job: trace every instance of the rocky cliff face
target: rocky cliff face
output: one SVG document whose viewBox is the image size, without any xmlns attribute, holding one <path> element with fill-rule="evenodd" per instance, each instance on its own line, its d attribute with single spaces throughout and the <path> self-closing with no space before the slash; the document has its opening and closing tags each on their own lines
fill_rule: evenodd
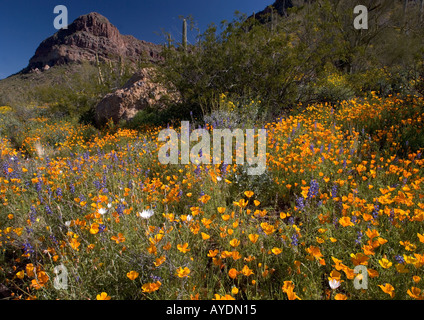
<svg viewBox="0 0 424 320">
<path fill-rule="evenodd" d="M 163 59 L 160 54 L 161 50 L 161 46 L 134 38 L 133 36 L 121 35 L 117 28 L 109 22 L 107 18 L 97 13 L 89 13 L 78 18 L 65 29 L 60 30 L 52 36 L 42 42 L 37 49 L 34 56 L 30 59 L 28 67 L 23 72 L 28 72 L 39 69 L 40 70 L 51 67 L 55 65 L 64 64 L 72 62 L 91 61 L 96 61 L 96 54 L 100 61 L 117 59 L 122 58 L 136 63 L 140 58 L 143 55 L 152 61 L 158 61 Z"/>
</svg>

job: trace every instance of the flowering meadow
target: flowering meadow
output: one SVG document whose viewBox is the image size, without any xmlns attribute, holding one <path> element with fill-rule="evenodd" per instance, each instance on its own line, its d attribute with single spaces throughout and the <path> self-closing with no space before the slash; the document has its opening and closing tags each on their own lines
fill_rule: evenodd
<svg viewBox="0 0 424 320">
<path fill-rule="evenodd" d="M 11 137 L 2 136 L 0 142 L 0 279 L 9 299 L 99 299 L 105 300 L 164 299 L 304 299 L 320 300 L 337 299 L 424 299 L 424 185 L 423 131 L 424 99 L 413 96 L 380 98 L 373 95 L 366 98 L 343 101 L 336 105 L 316 104 L 302 108 L 273 122 L 259 125 L 267 130 L 267 170 L 262 176 L 248 176 L 244 165 L 163 165 L 158 160 L 158 150 L 164 143 L 157 140 L 160 128 L 137 130 L 110 128 L 96 133 L 89 125 L 77 125 L 44 117 L 31 119 L 31 127 L 21 132 L 22 148 L 12 148 Z M 367 274 L 355 274 L 356 266 L 364 266 Z M 355 288 L 355 280 L 368 283 L 366 288 Z M 58 279 L 67 286 L 57 287 Z M 55 272 L 60 265 L 62 272 Z"/>
</svg>

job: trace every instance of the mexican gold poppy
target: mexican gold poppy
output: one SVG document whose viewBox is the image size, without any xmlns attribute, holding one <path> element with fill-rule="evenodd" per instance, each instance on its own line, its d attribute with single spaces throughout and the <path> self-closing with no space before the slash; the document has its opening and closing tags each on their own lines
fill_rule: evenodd
<svg viewBox="0 0 424 320">
<path fill-rule="evenodd" d="M 249 240 L 253 243 L 256 243 L 259 237 L 259 235 L 257 234 L 249 234 L 248 236 Z"/>
<path fill-rule="evenodd" d="M 254 192 L 252 191 L 245 191 L 244 194 L 247 198 L 251 198 L 254 194 Z"/>
<path fill-rule="evenodd" d="M 139 275 L 139 273 L 135 271 L 131 271 L 127 273 L 127 277 L 131 280 L 135 280 Z"/>
<path fill-rule="evenodd" d="M 278 255 L 282 253 L 283 250 L 281 248 L 275 247 L 272 249 L 271 250 L 274 255 Z"/>
<path fill-rule="evenodd" d="M 183 253 L 189 252 L 191 250 L 188 247 L 188 243 L 183 243 L 185 244 L 178 244 L 177 247 L 178 250 Z"/>
<path fill-rule="evenodd" d="M 102 292 L 102 293 L 97 295 L 96 298 L 96 300 L 110 300 L 111 298 L 106 292 Z"/>
<path fill-rule="evenodd" d="M 202 239 L 205 240 L 209 239 L 210 237 L 211 236 L 203 232 L 201 232 Z"/>
<path fill-rule="evenodd" d="M 233 279 L 235 279 L 237 277 L 238 273 L 238 271 L 236 269 L 232 268 L 231 268 L 228 273 L 229 277 Z"/>
<path fill-rule="evenodd" d="M 160 286 L 161 286 L 161 282 L 159 281 L 154 282 L 156 283 L 147 283 L 142 286 L 142 291 L 146 293 L 150 293 L 159 290 Z"/>
<path fill-rule="evenodd" d="M 174 274 L 181 278 L 188 277 L 189 277 L 190 269 L 186 267 L 182 268 L 183 267 L 179 267 L 178 269 L 177 267 L 176 274 Z"/>
<path fill-rule="evenodd" d="M 351 257 L 352 262 L 355 266 L 360 265 L 367 265 L 368 263 L 369 258 L 368 256 L 364 254 L 359 252 L 360 253 L 354 254 L 353 253 L 350 255 Z"/>
<path fill-rule="evenodd" d="M 424 300 L 424 293 L 422 293 L 420 288 L 414 287 L 410 287 L 412 288 L 407 290 L 407 294 L 411 297 L 418 300 Z"/>
<path fill-rule="evenodd" d="M 384 268 L 387 269 L 391 267 L 393 263 L 388 260 L 389 259 L 383 258 L 379 260 L 379 264 Z"/>
<path fill-rule="evenodd" d="M 91 223 L 90 229 L 90 233 L 93 234 L 93 235 L 98 233 L 99 231 L 99 224 L 97 223 L 93 223 L 92 225 Z"/>
<path fill-rule="evenodd" d="M 221 214 L 225 213 L 226 209 L 225 207 L 218 207 L 217 209 L 220 214 Z"/>
<path fill-rule="evenodd" d="M 267 223 L 268 222 L 264 222 L 260 224 L 261 227 L 265 234 L 268 235 L 273 234 L 271 233 L 275 232 L 275 228 L 274 226 Z"/>
<path fill-rule="evenodd" d="M 230 241 L 230 245 L 233 247 L 236 247 L 240 245 L 240 240 L 239 240 L 235 238 Z"/>
<path fill-rule="evenodd" d="M 340 217 L 339 222 L 343 227 L 353 226 L 355 225 L 351 222 L 351 218 L 346 216 L 341 218 Z"/>
<path fill-rule="evenodd" d="M 206 256 L 211 257 L 215 257 L 219 252 L 219 250 L 217 249 L 213 250 L 209 250 L 208 255 Z"/>
<path fill-rule="evenodd" d="M 245 264 L 241 271 L 241 273 L 245 276 L 249 276 L 253 274 L 254 274 L 252 270 L 246 265 Z"/>
<path fill-rule="evenodd" d="M 116 242 L 117 244 L 125 242 L 126 239 L 125 238 L 123 234 L 122 233 L 118 233 L 118 236 L 112 236 L 111 239 L 112 240 Z"/>
<path fill-rule="evenodd" d="M 384 293 L 385 293 L 389 294 L 392 299 L 394 296 L 395 291 L 393 286 L 391 284 L 387 283 L 384 285 L 378 285 Z"/>
<path fill-rule="evenodd" d="M 230 295 L 224 295 L 222 296 L 218 294 L 215 294 L 213 299 L 211 300 L 235 300 L 235 298 Z"/>
<path fill-rule="evenodd" d="M 347 300 L 347 296 L 343 294 L 339 293 L 335 295 L 334 298 L 336 300 Z"/>
<path fill-rule="evenodd" d="M 154 265 L 157 267 L 164 263 L 166 260 L 166 256 L 162 256 L 160 257 L 155 259 Z"/>
</svg>

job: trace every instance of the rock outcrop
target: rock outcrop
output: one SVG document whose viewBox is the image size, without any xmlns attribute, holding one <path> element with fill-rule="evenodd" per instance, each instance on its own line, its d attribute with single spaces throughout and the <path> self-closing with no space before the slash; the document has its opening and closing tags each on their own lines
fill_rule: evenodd
<svg viewBox="0 0 424 320">
<path fill-rule="evenodd" d="M 122 120 L 131 120 L 139 111 L 150 107 L 154 107 L 159 111 L 166 107 L 165 100 L 166 99 L 176 102 L 180 101 L 180 95 L 174 90 L 171 91 L 161 84 L 154 82 L 153 79 L 156 71 L 152 68 L 145 68 L 132 76 L 123 87 L 112 93 L 106 95 L 95 108 L 95 121 L 97 126 L 102 126 L 111 119 L 116 123 Z"/>
<path fill-rule="evenodd" d="M 91 61 L 96 61 L 97 58 L 104 61 L 123 59 L 127 61 L 136 63 L 142 56 L 146 57 L 153 62 L 163 60 L 161 53 L 161 46 L 141 40 L 139 40 L 129 35 L 121 35 L 117 28 L 109 22 L 109 20 L 100 14 L 93 12 L 79 17 L 68 26 L 68 29 L 61 29 L 52 36 L 42 42 L 37 49 L 34 56 L 30 59 L 28 67 L 23 72 L 29 72 L 36 69 L 43 70 L 53 66 L 72 62 Z"/>
</svg>

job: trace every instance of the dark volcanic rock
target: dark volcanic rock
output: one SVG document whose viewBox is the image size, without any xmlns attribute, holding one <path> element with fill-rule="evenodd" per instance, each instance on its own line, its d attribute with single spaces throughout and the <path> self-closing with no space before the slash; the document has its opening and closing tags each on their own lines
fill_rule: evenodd
<svg viewBox="0 0 424 320">
<path fill-rule="evenodd" d="M 41 70 L 55 65 L 64 64 L 72 62 L 91 61 L 96 61 L 96 54 L 100 61 L 115 60 L 121 58 L 136 63 L 143 55 L 148 57 L 150 61 L 158 61 L 163 59 L 160 54 L 162 46 L 136 39 L 132 36 L 126 35 L 121 35 L 117 28 L 109 22 L 107 18 L 97 13 L 89 13 L 78 18 L 65 29 L 60 30 L 52 36 L 42 42 L 37 49 L 34 56 L 30 59 L 28 67 L 24 71 L 25 73 L 37 68 Z"/>
</svg>

